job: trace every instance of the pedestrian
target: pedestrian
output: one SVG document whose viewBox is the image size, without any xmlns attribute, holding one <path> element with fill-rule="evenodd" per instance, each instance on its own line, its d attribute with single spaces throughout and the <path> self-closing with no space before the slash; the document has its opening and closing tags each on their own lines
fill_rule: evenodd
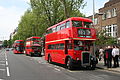
<svg viewBox="0 0 120 80">
<path fill-rule="evenodd" d="M 106 54 L 106 52 L 108 48 L 109 47 L 105 47 L 103 54 L 105 55 L 103 55 L 104 61 L 104 66 L 107 66 Z"/>
<path fill-rule="evenodd" d="M 97 60 L 99 57 L 99 50 L 97 46 L 95 53 Z"/>
<path fill-rule="evenodd" d="M 112 66 L 112 50 L 111 46 L 108 46 L 108 49 L 106 51 L 106 56 L 107 64 L 107 68 L 111 68 Z"/>
<path fill-rule="evenodd" d="M 104 49 L 103 51 L 102 47 L 100 47 L 99 52 L 99 60 L 100 62 L 103 57 L 103 55 Z"/>
<path fill-rule="evenodd" d="M 117 46 L 113 46 L 112 54 L 114 63 L 113 68 L 119 67 L 119 62 L 118 57 L 119 59 L 119 48 Z"/>
</svg>

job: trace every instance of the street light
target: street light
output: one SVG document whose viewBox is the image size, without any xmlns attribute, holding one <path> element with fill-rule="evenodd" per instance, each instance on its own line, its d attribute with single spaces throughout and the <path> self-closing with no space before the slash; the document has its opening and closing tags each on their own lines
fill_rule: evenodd
<svg viewBox="0 0 120 80">
<path fill-rule="evenodd" d="M 95 4 L 94 0 L 93 1 L 93 26 L 95 23 L 95 16 L 94 18 L 95 14 Z"/>
<path fill-rule="evenodd" d="M 95 14 L 95 4 L 94 0 L 93 1 L 93 27 L 95 24 L 95 16 L 94 18 Z M 95 41 L 93 44 L 93 54 L 95 57 Z"/>
</svg>

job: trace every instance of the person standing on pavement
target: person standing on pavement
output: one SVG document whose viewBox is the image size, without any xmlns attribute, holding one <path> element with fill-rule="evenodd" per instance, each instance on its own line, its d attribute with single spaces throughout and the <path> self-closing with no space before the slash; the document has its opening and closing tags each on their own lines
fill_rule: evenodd
<svg viewBox="0 0 120 80">
<path fill-rule="evenodd" d="M 119 48 L 117 46 L 113 46 L 112 54 L 114 62 L 114 67 L 113 65 L 114 68 L 119 67 L 119 60 L 118 59 L 120 54 L 119 53 Z"/>
<path fill-rule="evenodd" d="M 104 66 L 107 66 L 106 54 L 106 52 L 108 48 L 109 47 L 105 47 L 103 54 L 104 53 L 103 57 L 104 59 Z"/>
<path fill-rule="evenodd" d="M 102 47 L 100 47 L 99 52 L 99 60 L 100 62 L 103 57 L 103 55 L 104 49 L 103 51 Z"/>
<path fill-rule="evenodd" d="M 112 66 L 112 50 L 111 46 L 108 46 L 108 50 L 107 48 L 106 53 L 107 64 L 107 68 L 111 68 Z"/>
<path fill-rule="evenodd" d="M 96 58 L 98 59 L 99 57 L 99 51 L 98 46 L 95 51 Z"/>
</svg>

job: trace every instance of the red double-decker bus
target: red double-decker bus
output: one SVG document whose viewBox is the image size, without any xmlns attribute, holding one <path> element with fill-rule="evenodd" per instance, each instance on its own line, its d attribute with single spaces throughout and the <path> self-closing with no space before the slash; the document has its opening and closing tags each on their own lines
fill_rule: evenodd
<svg viewBox="0 0 120 80">
<path fill-rule="evenodd" d="M 12 51 L 16 54 L 19 53 L 17 54 L 21 53 L 24 53 L 24 40 L 15 40 L 13 46 L 14 50 Z"/>
<path fill-rule="evenodd" d="M 92 21 L 90 19 L 79 17 L 71 17 L 53 26 L 48 28 L 45 37 L 45 61 L 46 59 L 49 63 L 54 62 L 62 64 L 65 64 L 68 69 L 73 69 L 74 66 L 84 67 L 89 67 L 93 69 L 95 69 L 96 63 L 96 58 L 95 58 L 91 56 L 93 51 L 92 52 L 93 47 L 93 43 L 96 39 L 96 31 L 93 27 L 92 29 Z"/>
<path fill-rule="evenodd" d="M 25 48 L 25 54 L 31 56 L 41 56 L 41 48 L 40 41 L 40 37 L 29 37 L 31 38 L 27 38 Z"/>
</svg>

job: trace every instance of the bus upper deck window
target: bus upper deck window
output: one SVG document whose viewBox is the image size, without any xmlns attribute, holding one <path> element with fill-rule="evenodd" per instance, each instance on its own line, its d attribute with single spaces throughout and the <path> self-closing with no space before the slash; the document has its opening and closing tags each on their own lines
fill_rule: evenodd
<svg viewBox="0 0 120 80">
<path fill-rule="evenodd" d="M 72 21 L 73 28 L 74 27 L 82 27 L 82 21 Z"/>
<path fill-rule="evenodd" d="M 90 22 L 84 22 L 84 27 L 87 28 L 92 28 L 92 23 Z"/>
<path fill-rule="evenodd" d="M 69 28 L 70 26 L 70 21 L 67 21 L 66 24 L 66 28 Z"/>
</svg>

